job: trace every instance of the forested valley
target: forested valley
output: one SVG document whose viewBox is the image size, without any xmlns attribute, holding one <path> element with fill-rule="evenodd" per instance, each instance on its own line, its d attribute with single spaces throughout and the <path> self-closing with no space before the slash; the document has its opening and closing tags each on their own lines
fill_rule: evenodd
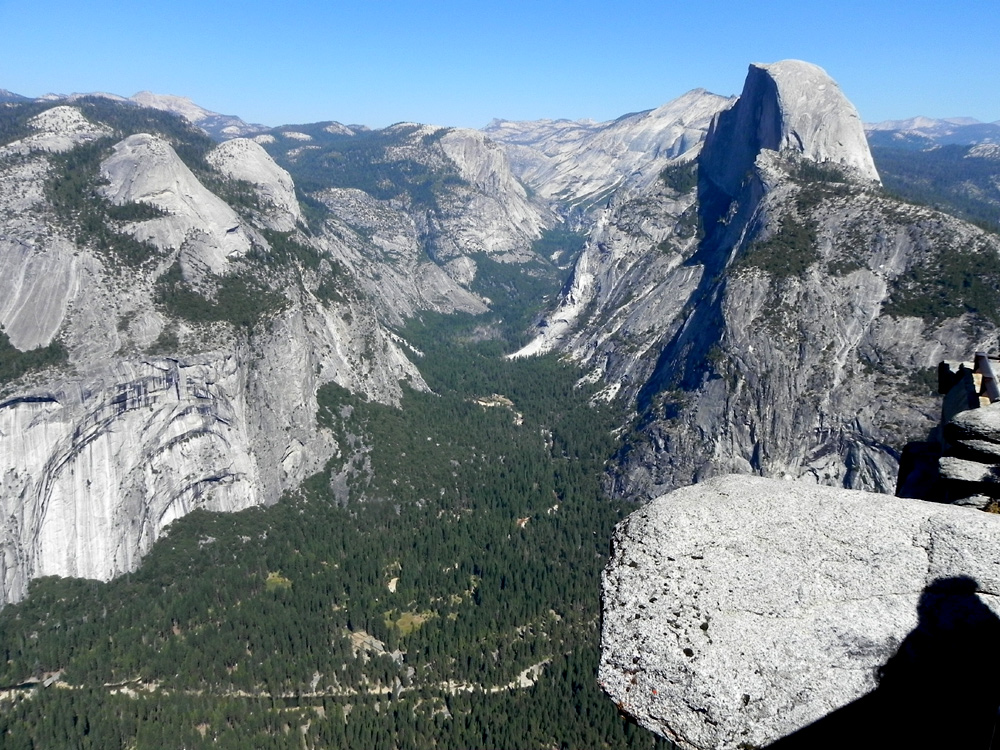
<svg viewBox="0 0 1000 750">
<path fill-rule="evenodd" d="M 34 581 L 27 599 L 0 612 L 0 737 L 4 748 L 533 748 L 670 747 L 620 716 L 597 682 L 599 582 L 613 526 L 631 509 L 600 490 L 604 463 L 615 449 L 615 428 L 626 420 L 578 382 L 578 370 L 552 357 L 506 361 L 503 318 L 524 301 L 510 300 L 483 317 L 425 315 L 402 333 L 422 354 L 418 365 L 432 392 L 407 391 L 400 409 L 365 401 L 332 384 L 320 389 L 319 421 L 334 431 L 343 450 L 319 473 L 276 505 L 229 515 L 197 511 L 172 524 L 137 571 L 109 583 L 48 577 Z M 542 286 L 537 278 L 523 277 L 521 288 Z"/>
</svg>

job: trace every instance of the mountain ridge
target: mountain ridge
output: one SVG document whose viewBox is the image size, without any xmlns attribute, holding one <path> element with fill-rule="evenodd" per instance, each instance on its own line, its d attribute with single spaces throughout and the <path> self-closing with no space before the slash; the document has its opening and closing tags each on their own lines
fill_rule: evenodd
<svg viewBox="0 0 1000 750">
<path fill-rule="evenodd" d="M 1000 328 L 998 236 L 927 205 L 909 204 L 878 184 L 901 172 L 872 162 L 853 106 L 814 65 L 789 61 L 752 66 L 740 100 L 693 94 L 690 119 L 668 105 L 603 124 L 545 126 L 562 175 L 591 175 L 579 191 L 546 197 L 517 178 L 535 156 L 481 132 L 404 122 L 378 131 L 331 122 L 289 125 L 219 143 L 179 116 L 108 98 L 4 104 L 0 112 L 0 508 L 0 638 L 7 646 L 0 722 L 15 742 L 212 746 L 325 745 L 649 747 L 654 741 L 625 723 L 595 683 L 601 610 L 595 586 L 613 528 L 632 504 L 692 481 L 695 496 L 719 487 L 766 488 L 770 477 L 820 505 L 796 504 L 797 518 L 833 520 L 820 534 L 833 559 L 858 563 L 857 546 L 833 528 L 851 514 L 823 501 L 839 492 L 816 484 L 892 491 L 901 445 L 936 425 L 940 405 L 926 384 L 933 364 L 991 344 Z M 702 648 L 718 623 L 674 616 L 659 631 L 682 673 L 710 657 Z M 748 692 L 725 685 L 681 698 L 699 737 L 716 704 L 764 712 L 751 668 Z M 692 598 L 647 596 L 622 614 L 710 611 Z M 740 503 L 735 504 L 788 540 L 786 506 Z M 941 518 L 964 514 L 955 548 L 977 538 L 975 510 L 938 507 Z M 994 157 L 969 145 L 953 154 L 989 177 Z M 637 678 L 627 646 L 616 698 Z M 542 339 L 547 356 L 503 358 Z M 902 523 L 903 552 L 925 554 Z M 694 549 L 685 571 L 718 559 Z M 893 546 L 881 521 L 870 525 L 877 543 Z M 892 500 L 866 499 L 890 516 Z"/>
<path fill-rule="evenodd" d="M 515 285 L 564 273 L 534 247 L 557 227 L 586 229 L 589 235 L 557 305 L 543 311 L 521 356 L 555 350 L 571 356 L 603 393 L 635 409 L 606 485 L 614 495 L 640 497 L 727 470 L 803 477 L 890 492 L 899 441 L 925 427 L 929 404 L 919 396 L 888 406 L 864 396 L 884 370 L 915 371 L 986 341 L 994 325 L 963 303 L 938 314 L 925 312 L 928 279 L 947 261 L 932 246 L 972 248 L 955 258 L 996 251 L 991 237 L 932 211 L 902 205 L 882 195 L 856 112 L 821 68 L 797 61 L 751 66 L 744 93 L 734 101 L 698 89 L 658 108 L 601 123 L 496 124 L 510 135 L 506 147 L 481 132 L 403 123 L 375 132 L 329 122 L 280 127 L 217 145 L 188 124 L 114 98 L 55 100 L 43 113 L 26 106 L 17 136 L 3 145 L 5 299 L 0 320 L 15 349 L 65 345 L 68 366 L 2 388 L 14 420 L 86 420 L 163 370 L 163 357 L 216 369 L 205 407 L 220 426 L 242 413 L 234 429 L 176 422 L 182 434 L 205 435 L 205 447 L 190 451 L 188 487 L 200 476 L 241 475 L 240 503 L 272 502 L 346 448 L 316 422 L 316 391 L 328 381 L 381 402 L 397 404 L 405 387 L 426 389 L 415 363 L 420 357 L 400 333 L 406 321 L 429 313 L 485 315 Z M 521 185 L 528 141 L 560 157 L 551 185 L 567 185 L 584 174 L 591 182 L 547 195 Z M 90 444 L 121 454 L 126 476 L 159 467 L 149 453 L 110 442 L 112 421 L 99 428 Z M 227 474 L 210 445 L 217 440 L 240 443 L 241 469 Z M 198 401 L 124 399 L 168 418 Z M 23 563 L 36 518 L 7 540 Z M 87 489 L 65 486 L 66 507 L 93 500 Z M 23 594 L 27 575 L 8 571 L 8 597 Z M 5 454 L 17 464 L 35 461 L 27 443 Z M 294 363 L 298 386 L 285 393 L 283 360 Z M 50 491 L 25 474 L 15 494 Z M 92 395 L 81 400 L 46 398 L 69 387 Z M 494 320 L 478 335 L 494 337 L 504 321 Z M 833 386 L 822 394 L 814 384 L 826 376 Z M 258 357 L 253 377 L 237 373 Z M 99 573 L 122 572 L 115 562 Z"/>
<path fill-rule="evenodd" d="M 817 67 L 790 61 L 772 66 L 752 66 L 742 98 L 715 118 L 697 163 L 697 180 L 669 172 L 653 191 L 620 192 L 602 212 L 559 302 L 540 318 L 534 341 L 517 353 L 522 356 L 555 350 L 570 356 L 586 369 L 586 379 L 605 383 L 605 395 L 637 404 L 636 437 L 624 447 L 609 478 L 613 494 L 645 497 L 728 471 L 806 478 L 821 483 L 892 492 L 900 442 L 931 427 L 932 401 L 915 395 L 904 411 L 901 399 L 883 413 L 867 394 L 872 363 L 908 370 L 932 366 L 945 351 L 964 352 L 991 340 L 992 322 L 982 316 L 968 337 L 948 319 L 975 309 L 960 308 L 938 317 L 905 309 L 907 275 L 932 276 L 941 259 L 927 247 L 952 247 L 967 242 L 991 256 L 997 253 L 996 238 L 946 217 L 898 203 L 883 195 L 856 111 L 843 97 L 829 106 L 843 108 L 843 123 L 817 132 L 799 83 L 822 74 Z M 825 144 L 846 144 L 840 156 Z M 838 91 L 827 78 L 826 91 Z"/>
</svg>

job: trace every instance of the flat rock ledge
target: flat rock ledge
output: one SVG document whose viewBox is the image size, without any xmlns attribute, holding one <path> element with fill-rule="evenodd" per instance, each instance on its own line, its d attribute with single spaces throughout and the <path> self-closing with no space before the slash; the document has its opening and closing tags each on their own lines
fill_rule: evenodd
<svg viewBox="0 0 1000 750">
<path fill-rule="evenodd" d="M 911 683 L 923 673 L 917 659 L 937 678 L 953 667 L 959 650 L 965 663 L 996 666 L 996 652 L 980 656 L 962 626 L 992 641 L 1000 629 L 1000 517 L 964 508 L 869 493 L 743 476 L 726 476 L 670 493 L 639 509 L 617 527 L 603 581 L 602 659 L 598 679 L 619 708 L 644 726 L 687 749 L 763 747 L 831 715 L 844 717 L 887 692 L 886 684 Z M 948 645 L 947 659 L 925 647 L 937 638 Z M 953 688 L 967 699 L 977 691 L 975 680 Z M 958 581 L 959 595 L 938 596 L 935 592 Z M 896 681 L 887 680 L 887 663 L 896 668 Z M 895 706 L 915 704 L 897 697 Z"/>
</svg>

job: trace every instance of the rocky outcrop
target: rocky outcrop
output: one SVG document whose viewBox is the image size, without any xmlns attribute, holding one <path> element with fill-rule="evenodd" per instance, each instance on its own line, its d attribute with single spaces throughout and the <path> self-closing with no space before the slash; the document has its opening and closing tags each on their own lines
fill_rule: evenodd
<svg viewBox="0 0 1000 750">
<path fill-rule="evenodd" d="M 978 409 L 966 411 L 955 417 L 946 427 L 945 433 L 950 442 L 958 448 L 973 453 L 978 453 L 984 457 L 995 458 L 1000 457 L 1000 404 L 992 403 Z"/>
<path fill-rule="evenodd" d="M 900 496 L 948 501 L 959 505 L 994 510 L 1000 500 L 1000 389 L 996 375 L 998 359 L 978 351 L 972 362 L 940 362 L 938 369 L 938 392 L 944 395 L 940 425 L 932 431 L 929 440 L 906 444 L 901 462 L 896 494 Z"/>
<path fill-rule="evenodd" d="M 149 204 L 163 211 L 165 216 L 131 224 L 125 230 L 163 250 L 182 250 L 182 267 L 188 280 L 200 279 L 206 272 L 221 274 L 226 272 L 230 259 L 242 256 L 249 251 L 251 243 L 235 210 L 203 186 L 165 140 L 149 134 L 135 134 L 116 144 L 112 154 L 101 164 L 101 174 L 107 181 L 100 193 L 117 206 L 131 202 Z"/>
<path fill-rule="evenodd" d="M 244 138 L 238 138 L 224 142 L 208 154 L 207 161 L 229 178 L 249 182 L 255 187 L 263 212 L 263 218 L 270 229 L 286 232 L 293 231 L 303 219 L 291 176 L 285 170 L 278 166 L 260 144 Z"/>
<path fill-rule="evenodd" d="M 868 695 L 878 684 L 879 669 L 918 656 L 930 638 L 943 638 L 953 661 L 983 620 L 1000 630 L 1000 622 L 989 612 L 1000 613 L 1000 568 L 994 552 L 1000 539 L 999 517 L 947 505 L 743 476 L 729 476 L 673 492 L 634 512 L 615 532 L 611 558 L 603 577 L 601 684 L 619 707 L 650 729 L 690 750 L 762 747 Z M 975 579 L 953 598 L 933 599 L 940 581 Z M 948 688 L 974 704 L 974 684 Z M 977 655 L 982 664 L 993 664 L 996 644 Z M 883 715 L 898 737 L 912 728 Z M 924 664 L 925 674 L 913 669 L 909 679 L 926 679 L 935 665 Z M 909 687 L 916 693 L 937 688 L 920 682 Z M 877 727 L 854 727 L 865 736 Z"/>
</svg>

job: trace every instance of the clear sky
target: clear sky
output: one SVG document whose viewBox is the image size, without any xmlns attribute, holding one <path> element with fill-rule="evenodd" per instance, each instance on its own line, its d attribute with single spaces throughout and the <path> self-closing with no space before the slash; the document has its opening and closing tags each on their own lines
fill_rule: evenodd
<svg viewBox="0 0 1000 750">
<path fill-rule="evenodd" d="M 698 86 L 722 95 L 739 94 L 749 63 L 801 58 L 827 69 L 868 122 L 916 116 L 969 116 L 989 122 L 1000 120 L 1000 0 L 876 0 L 821 3 L 807 0 L 675 1 L 516 0 L 484 2 L 477 0 L 287 0 L 283 2 L 252 0 L 0 0 L 0 87 L 25 95 L 102 91 L 128 96 L 142 90 L 189 97 L 207 109 L 269 125 L 330 120 L 380 127 L 402 120 L 480 128 L 491 119 L 584 118 L 603 120 L 658 106 Z"/>
</svg>

